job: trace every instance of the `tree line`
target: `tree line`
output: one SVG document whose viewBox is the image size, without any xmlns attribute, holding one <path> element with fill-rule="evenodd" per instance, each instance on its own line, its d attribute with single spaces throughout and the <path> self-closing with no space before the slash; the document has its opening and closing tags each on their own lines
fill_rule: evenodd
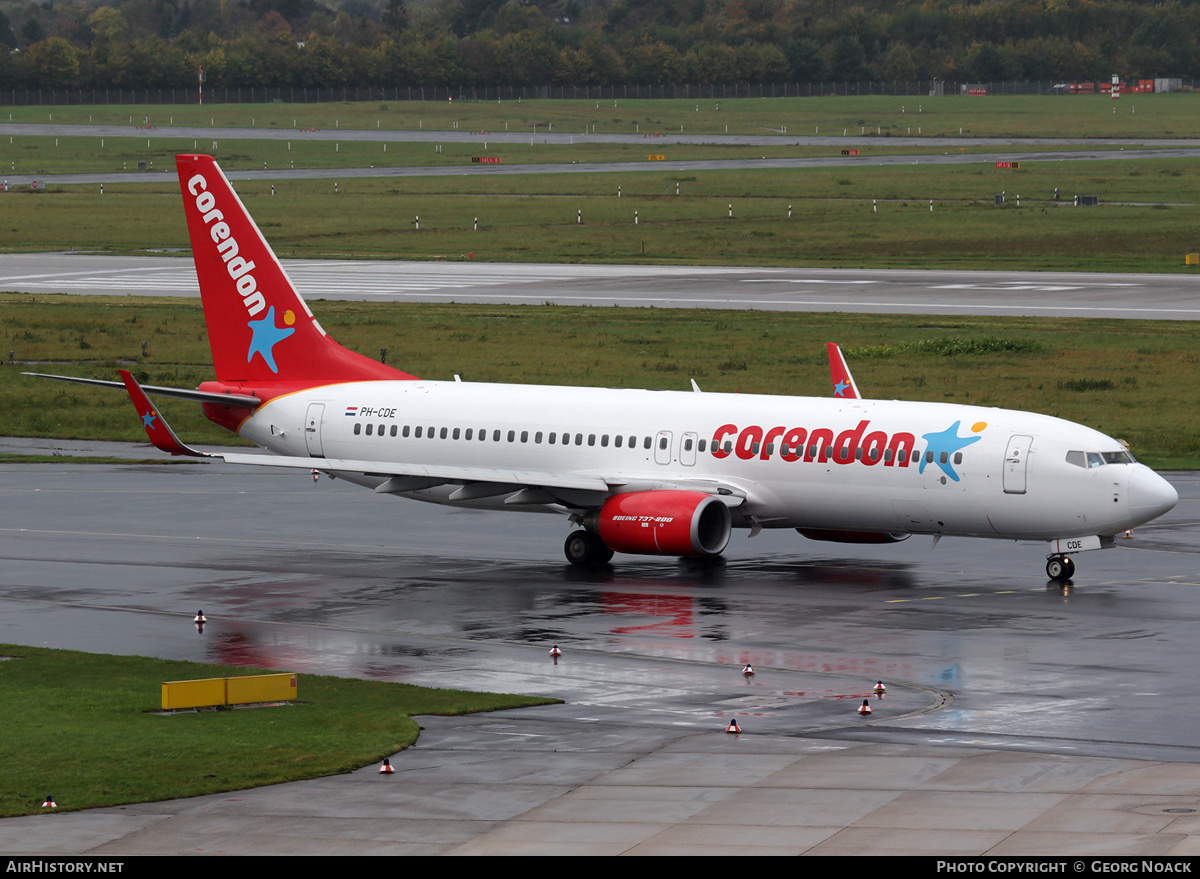
<svg viewBox="0 0 1200 879">
<path fill-rule="evenodd" d="M 201 67 L 208 87 L 325 88 L 340 86 L 494 86 L 862 82 L 942 79 L 951 81 L 1106 80 L 1115 73 L 1127 79 L 1200 76 L 1200 2 L 1151 3 L 1134 0 L 866 0 L 854 6 L 830 0 L 424 0 L 343 0 L 334 8 L 313 0 L 134 0 L 99 7 L 89 0 L 43 3 L 0 2 L 0 89 L 195 89 Z"/>
</svg>

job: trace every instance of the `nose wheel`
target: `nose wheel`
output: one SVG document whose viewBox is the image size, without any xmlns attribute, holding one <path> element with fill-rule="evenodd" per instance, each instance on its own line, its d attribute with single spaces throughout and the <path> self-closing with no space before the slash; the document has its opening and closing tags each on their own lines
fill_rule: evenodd
<svg viewBox="0 0 1200 879">
<path fill-rule="evenodd" d="M 1074 563 L 1068 556 L 1060 555 L 1050 555 L 1046 565 L 1046 572 L 1049 579 L 1059 582 L 1065 581 L 1071 579 L 1075 571 L 1075 567 Z"/>
</svg>

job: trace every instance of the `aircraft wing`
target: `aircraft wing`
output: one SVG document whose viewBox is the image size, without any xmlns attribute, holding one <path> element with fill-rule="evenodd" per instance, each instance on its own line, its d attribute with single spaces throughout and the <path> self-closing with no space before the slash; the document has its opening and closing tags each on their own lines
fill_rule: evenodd
<svg viewBox="0 0 1200 879">
<path fill-rule="evenodd" d="M 839 346 L 834 343 L 827 343 L 827 350 L 835 397 L 850 399 L 862 399 L 859 391 L 847 365 Z"/>
</svg>

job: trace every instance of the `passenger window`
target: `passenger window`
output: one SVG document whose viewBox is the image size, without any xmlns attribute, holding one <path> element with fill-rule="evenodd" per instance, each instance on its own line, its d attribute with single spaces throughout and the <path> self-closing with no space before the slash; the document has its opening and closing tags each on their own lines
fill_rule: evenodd
<svg viewBox="0 0 1200 879">
<path fill-rule="evenodd" d="M 529 434 L 527 430 L 521 432 L 520 439 L 521 443 L 527 443 Z"/>
<path fill-rule="evenodd" d="M 548 436 L 548 444 L 556 444 L 557 433 L 552 431 Z"/>
<path fill-rule="evenodd" d="M 706 450 L 707 441 L 704 439 L 700 439 L 698 443 L 698 451 L 703 454 Z"/>
<path fill-rule="evenodd" d="M 954 464 L 958 465 L 962 463 L 963 456 L 961 452 L 956 452 L 954 456 Z"/>
<path fill-rule="evenodd" d="M 390 428 L 390 436 L 394 437 L 398 435 L 397 434 L 398 430 L 397 425 L 392 424 Z"/>
<path fill-rule="evenodd" d="M 643 445 L 645 449 L 649 450 L 652 446 L 652 438 L 648 436 L 645 437 Z"/>
<path fill-rule="evenodd" d="M 509 430 L 507 434 L 507 441 L 511 443 L 515 440 L 515 430 Z"/>
<path fill-rule="evenodd" d="M 939 456 L 939 461 L 942 465 L 948 463 L 949 457 L 948 452 L 942 451 Z"/>
<path fill-rule="evenodd" d="M 614 438 L 614 443 L 616 448 L 621 448 L 623 444 L 623 439 L 624 439 L 622 435 L 616 435 Z"/>
<path fill-rule="evenodd" d="M 501 431 L 497 429 L 493 431 L 493 441 L 498 443 L 501 439 Z"/>
<path fill-rule="evenodd" d="M 448 430 L 445 426 L 440 429 L 440 439 L 446 439 L 448 435 Z"/>
<path fill-rule="evenodd" d="M 541 444 L 543 437 L 543 432 L 539 431 L 535 433 L 534 440 L 536 444 Z"/>
<path fill-rule="evenodd" d="M 360 435 L 361 431 L 361 423 L 355 423 L 353 431 L 354 435 Z"/>
<path fill-rule="evenodd" d="M 410 425 L 404 425 L 402 429 L 402 436 L 406 438 L 410 435 Z"/>
<path fill-rule="evenodd" d="M 606 434 L 601 436 L 601 446 L 606 448 L 609 444 L 609 435 Z"/>
<path fill-rule="evenodd" d="M 693 442 L 691 438 L 685 438 L 684 443 L 684 451 L 692 451 Z"/>
<path fill-rule="evenodd" d="M 468 428 L 465 432 L 465 439 L 469 441 L 473 439 L 473 429 Z"/>
<path fill-rule="evenodd" d="M 454 428 L 452 434 L 452 438 L 457 441 L 460 437 L 460 428 Z"/>
<path fill-rule="evenodd" d="M 760 450 L 760 442 L 753 442 L 751 445 L 751 453 L 755 455 L 759 454 Z M 661 448 L 665 448 L 665 438 L 661 447 Z"/>
<path fill-rule="evenodd" d="M 366 435 L 370 436 L 373 432 L 373 425 L 368 423 L 366 426 Z"/>
<path fill-rule="evenodd" d="M 580 433 L 575 435 L 575 445 L 582 445 L 583 441 L 583 435 Z"/>
<path fill-rule="evenodd" d="M 423 427 L 418 425 L 415 429 L 415 438 L 422 438 L 423 434 Z"/>
<path fill-rule="evenodd" d="M 596 435 L 592 434 L 589 434 L 588 439 L 588 446 L 594 446 L 596 441 Z"/>
<path fill-rule="evenodd" d="M 659 450 L 666 450 L 668 447 L 668 441 L 666 437 L 662 437 L 659 441 Z"/>
</svg>

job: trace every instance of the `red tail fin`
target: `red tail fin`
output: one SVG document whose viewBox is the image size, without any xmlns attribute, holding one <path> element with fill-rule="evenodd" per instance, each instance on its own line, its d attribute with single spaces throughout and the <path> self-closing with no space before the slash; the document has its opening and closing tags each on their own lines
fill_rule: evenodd
<svg viewBox="0 0 1200 879">
<path fill-rule="evenodd" d="M 217 380 L 223 382 L 275 382 L 323 384 L 349 381 L 410 379 L 414 377 L 346 349 L 328 336 L 292 285 L 267 242 L 212 156 L 179 154 L 176 160 Z"/>
</svg>

